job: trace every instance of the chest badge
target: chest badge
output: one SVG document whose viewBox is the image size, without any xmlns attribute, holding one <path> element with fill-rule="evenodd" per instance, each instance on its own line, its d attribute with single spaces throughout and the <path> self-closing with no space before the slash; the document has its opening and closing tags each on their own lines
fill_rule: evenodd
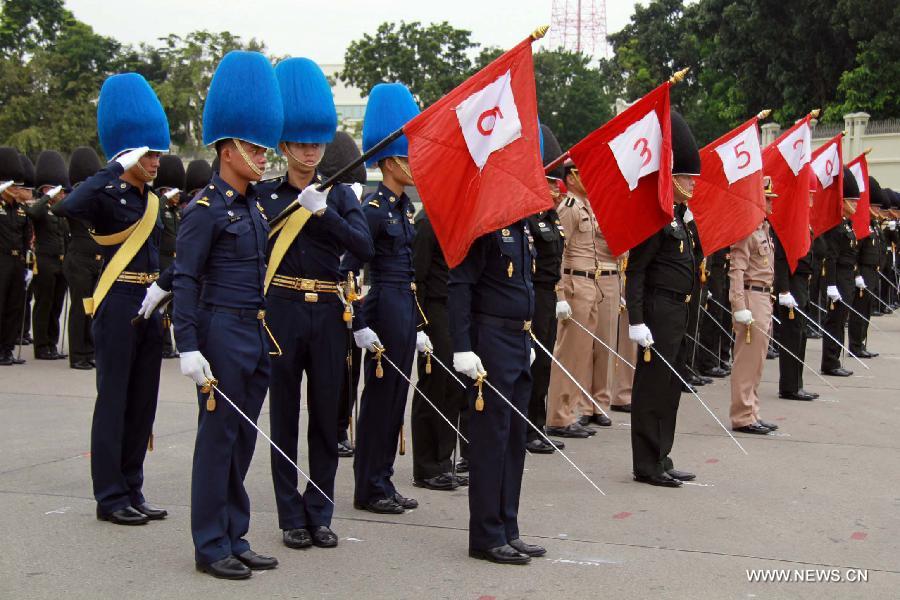
<svg viewBox="0 0 900 600">
<path fill-rule="evenodd" d="M 509 229 L 505 228 L 501 231 L 502 236 L 506 237 L 510 236 L 511 233 Z"/>
<path fill-rule="evenodd" d="M 120 204 L 122 205 L 126 205 L 126 201 L 123 197 L 121 200 L 120 198 Z"/>
<path fill-rule="evenodd" d="M 276 199 L 278 198 L 278 194 L 276 193 L 272 193 L 270 197 L 272 199 Z"/>
</svg>

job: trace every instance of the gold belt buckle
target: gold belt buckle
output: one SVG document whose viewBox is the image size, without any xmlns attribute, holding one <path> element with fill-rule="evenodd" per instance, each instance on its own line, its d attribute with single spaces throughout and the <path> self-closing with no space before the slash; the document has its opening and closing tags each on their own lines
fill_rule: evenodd
<svg viewBox="0 0 900 600">
<path fill-rule="evenodd" d="M 299 289 L 302 291 L 314 291 L 316 286 L 316 279 L 299 279 Z"/>
<path fill-rule="evenodd" d="M 687 294 L 685 299 L 685 303 L 689 303 L 691 299 L 692 295 L 691 294 Z"/>
<path fill-rule="evenodd" d="M 531 331 L 532 321 L 529 320 L 524 322 L 523 327 L 523 331 L 527 331 L 525 332 Z"/>
<path fill-rule="evenodd" d="M 305 301 L 310 303 L 314 303 L 318 302 L 318 294 L 316 293 L 305 293 L 304 298 Z"/>
<path fill-rule="evenodd" d="M 12 250 L 11 253 L 12 256 L 19 256 L 19 251 L 17 250 Z"/>
</svg>

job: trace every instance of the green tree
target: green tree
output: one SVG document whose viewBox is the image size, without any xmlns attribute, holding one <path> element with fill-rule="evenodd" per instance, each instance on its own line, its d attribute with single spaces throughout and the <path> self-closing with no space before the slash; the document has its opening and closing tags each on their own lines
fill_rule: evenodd
<svg viewBox="0 0 900 600">
<path fill-rule="evenodd" d="M 341 80 L 358 88 L 366 95 L 373 86 L 382 82 L 401 82 L 407 85 L 422 106 L 430 105 L 460 83 L 473 65 L 468 54 L 479 46 L 471 41 L 471 32 L 453 27 L 446 22 L 424 26 L 419 22 L 402 22 L 396 23 L 384 23 L 380 25 L 374 35 L 365 34 L 362 39 L 351 42 L 345 53 L 343 70 L 339 75 Z"/>
<path fill-rule="evenodd" d="M 26 52 L 30 52 L 39 47 L 45 47 L 54 42 L 64 23 L 73 19 L 72 14 L 64 8 L 64 0 L 3 0 L 0 4 L 0 55 L 6 56 L 13 55 L 20 56 Z"/>
</svg>

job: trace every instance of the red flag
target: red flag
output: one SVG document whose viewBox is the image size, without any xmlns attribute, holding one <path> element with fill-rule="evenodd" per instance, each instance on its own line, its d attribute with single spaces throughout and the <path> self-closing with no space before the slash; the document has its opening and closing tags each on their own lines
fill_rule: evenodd
<svg viewBox="0 0 900 600">
<path fill-rule="evenodd" d="M 855 178 L 860 191 L 860 197 L 856 204 L 856 211 L 851 218 L 852 225 L 857 239 L 861 240 L 870 235 L 870 193 L 868 169 L 866 154 L 863 153 L 846 165 Z"/>
<path fill-rule="evenodd" d="M 464 259 L 473 241 L 481 236 L 553 206 L 544 174 L 539 148 L 538 118 L 531 43 L 529 37 L 475 74 L 405 125 L 404 131 L 409 143 L 409 159 L 416 186 L 448 264 L 452 269 Z"/>
<path fill-rule="evenodd" d="M 666 82 L 639 100 L 623 112 L 576 144 L 568 153 L 576 165 L 602 232 L 613 254 L 620 255 L 640 243 L 659 230 L 673 219 L 672 155 L 669 92 L 670 83 Z"/>
<path fill-rule="evenodd" d="M 809 168 L 811 153 L 811 132 L 808 115 L 793 126 L 763 150 L 764 173 L 772 178 L 773 188 L 778 197 L 773 199 L 773 212 L 768 218 L 785 251 L 791 272 L 795 270 L 799 259 L 808 254 L 811 243 L 809 228 L 809 193 L 811 172 Z"/>
<path fill-rule="evenodd" d="M 758 117 L 754 117 L 700 150 L 702 168 L 700 177 L 695 178 L 694 194 L 688 203 L 694 216 L 704 254 L 708 256 L 717 251 L 749 236 L 766 217 L 765 200 L 763 189 L 762 156 L 759 142 Z"/>
<path fill-rule="evenodd" d="M 810 210 L 810 224 L 813 230 L 813 238 L 817 237 L 841 223 L 842 218 L 843 186 L 842 132 L 812 152 L 811 167 L 816 188 L 813 204 Z M 866 222 L 866 231 L 868 231 L 868 222 Z"/>
</svg>

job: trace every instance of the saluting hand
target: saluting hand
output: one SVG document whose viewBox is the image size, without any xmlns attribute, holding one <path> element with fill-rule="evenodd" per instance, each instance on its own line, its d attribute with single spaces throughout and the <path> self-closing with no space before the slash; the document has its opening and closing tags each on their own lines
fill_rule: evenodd
<svg viewBox="0 0 900 600">
<path fill-rule="evenodd" d="M 117 158 L 113 159 L 122 166 L 125 171 L 136 165 L 140 159 L 142 157 L 149 152 L 149 147 L 143 146 L 120 154 Z"/>
</svg>

